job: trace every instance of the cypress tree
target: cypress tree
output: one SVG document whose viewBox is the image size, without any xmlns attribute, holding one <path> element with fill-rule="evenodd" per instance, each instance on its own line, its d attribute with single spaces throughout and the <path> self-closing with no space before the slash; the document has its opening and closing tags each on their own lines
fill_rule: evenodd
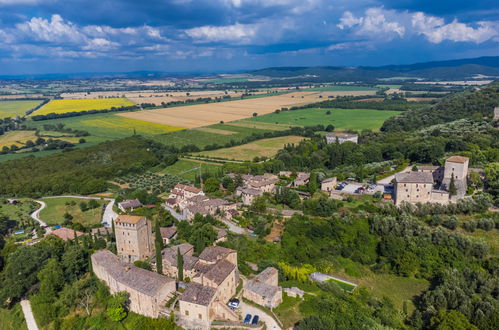
<svg viewBox="0 0 499 330">
<path fill-rule="evenodd" d="M 183 281 L 183 257 L 180 252 L 180 250 L 181 249 L 177 248 L 177 261 L 178 275 L 178 279 L 179 281 Z"/>
<path fill-rule="evenodd" d="M 452 175 L 451 178 L 449 186 L 449 194 L 450 196 L 454 196 L 457 195 L 457 189 L 455 183 L 454 175 Z"/>
<path fill-rule="evenodd" d="M 160 229 L 159 222 L 157 219 L 155 222 L 155 242 L 156 258 L 157 272 L 162 275 L 162 256 L 161 252 L 163 248 L 163 241 L 161 235 Z"/>
<path fill-rule="evenodd" d="M 111 236 L 113 241 L 116 242 L 115 229 L 115 223 L 113 218 L 112 220 L 112 234 Z"/>
</svg>

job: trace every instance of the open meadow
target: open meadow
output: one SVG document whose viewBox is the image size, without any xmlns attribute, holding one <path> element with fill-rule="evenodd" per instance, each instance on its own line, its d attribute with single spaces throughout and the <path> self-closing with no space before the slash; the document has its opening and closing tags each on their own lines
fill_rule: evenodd
<svg viewBox="0 0 499 330">
<path fill-rule="evenodd" d="M 200 127 L 218 123 L 222 121 L 226 122 L 238 120 L 250 117 L 255 113 L 259 115 L 268 114 L 284 107 L 302 106 L 307 104 L 321 101 L 329 97 L 332 92 L 297 92 L 274 96 L 255 98 L 251 98 L 226 102 L 203 104 L 180 107 L 149 110 L 134 112 L 120 113 L 119 115 L 124 117 L 143 120 L 177 127 L 192 128 Z M 360 92 L 371 95 L 374 91 Z"/>
<path fill-rule="evenodd" d="M 5 146 L 10 148 L 13 144 L 14 145 L 18 147 L 24 145 L 28 140 L 35 141 L 37 138 L 36 134 L 35 136 L 35 131 L 9 131 L 2 135 L 0 135 L 0 149 L 4 147 Z"/>
<path fill-rule="evenodd" d="M 401 113 L 401 111 L 363 109 L 324 109 L 311 108 L 274 113 L 247 119 L 246 122 L 254 123 L 271 123 L 280 125 L 301 126 L 309 126 L 321 124 L 325 126 L 331 124 L 337 129 L 347 130 L 346 129 L 358 130 L 367 129 L 378 130 L 386 119 Z"/>
<path fill-rule="evenodd" d="M 39 100 L 20 100 L 16 101 L 0 101 L 0 119 L 10 117 L 21 116 L 25 115 L 26 111 L 30 110 L 34 108 L 39 105 L 43 101 Z"/>
<path fill-rule="evenodd" d="M 211 158 L 219 158 L 246 161 L 250 161 L 257 157 L 273 157 L 284 145 L 298 143 L 304 139 L 304 137 L 298 136 L 284 136 L 282 137 L 278 137 L 259 140 L 243 145 L 209 151 L 204 151 L 193 155 Z"/>
<path fill-rule="evenodd" d="M 199 173 L 210 173 L 214 174 L 218 172 L 221 168 L 222 164 L 212 163 L 187 159 L 180 159 L 174 164 L 165 168 L 158 173 L 163 174 L 168 174 L 176 176 L 187 180 L 191 182 L 194 182 L 196 175 L 199 175 Z"/>
<path fill-rule="evenodd" d="M 125 98 L 109 98 L 105 99 L 73 99 L 53 100 L 48 103 L 32 114 L 33 115 L 46 115 L 51 113 L 62 114 L 60 113 L 78 112 L 94 110 L 102 110 L 127 106 L 132 106 L 135 104 L 133 102 Z"/>
<path fill-rule="evenodd" d="M 102 216 L 102 206 L 108 202 L 97 200 L 95 201 L 100 205 L 93 209 L 82 211 L 80 207 L 80 202 L 88 203 L 89 200 L 74 198 L 46 198 L 42 199 L 47 205 L 40 213 L 40 218 L 48 224 L 51 225 L 64 224 L 64 214 L 66 213 L 70 214 L 74 219 L 70 220 L 74 223 L 79 223 L 85 226 L 97 225 L 101 222 Z"/>
</svg>

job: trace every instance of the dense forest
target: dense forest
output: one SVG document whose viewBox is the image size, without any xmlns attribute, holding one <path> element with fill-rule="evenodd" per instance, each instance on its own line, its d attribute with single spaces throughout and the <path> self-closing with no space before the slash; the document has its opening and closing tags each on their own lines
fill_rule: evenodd
<svg viewBox="0 0 499 330">
<path fill-rule="evenodd" d="M 9 196 L 29 196 L 54 195 L 66 193 L 87 194 L 103 191 L 107 189 L 106 180 L 129 173 L 142 172 L 155 165 L 162 164 L 166 166 L 174 163 L 177 159 L 176 148 L 168 147 L 161 144 L 147 140 L 138 136 L 107 142 L 92 147 L 55 154 L 41 158 L 29 157 L 10 161 L 0 164 L 0 195 Z"/>
<path fill-rule="evenodd" d="M 443 123 L 465 118 L 481 119 L 485 116 L 490 118 L 493 114 L 493 110 L 499 103 L 499 82 L 495 82 L 477 91 L 467 91 L 462 93 L 454 94 L 443 99 L 436 104 L 430 107 L 405 112 L 402 115 L 388 119 L 383 125 L 381 130 L 386 132 L 403 131 L 412 131 L 424 127 Z"/>
</svg>

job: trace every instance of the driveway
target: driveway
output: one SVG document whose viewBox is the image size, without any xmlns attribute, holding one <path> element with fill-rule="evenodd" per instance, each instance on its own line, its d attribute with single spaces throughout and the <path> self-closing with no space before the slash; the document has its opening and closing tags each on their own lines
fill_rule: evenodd
<svg viewBox="0 0 499 330">
<path fill-rule="evenodd" d="M 45 230 L 47 233 L 52 231 L 52 229 L 48 226 L 46 222 L 42 221 L 39 216 L 40 212 L 46 207 L 46 203 L 42 201 L 35 200 L 36 203 L 40 204 L 40 208 L 39 208 L 30 215 L 32 219 L 33 219 L 39 223 L 41 227 L 45 227 Z"/>
<path fill-rule="evenodd" d="M 38 330 L 38 327 L 35 320 L 31 307 L 29 300 L 25 299 L 22 299 L 20 303 L 24 314 L 28 330 Z"/>
<path fill-rule="evenodd" d="M 232 222 L 228 220 L 221 218 L 217 218 L 221 221 L 228 226 L 229 231 L 230 231 L 236 234 L 244 235 L 248 235 L 249 233 L 250 232 L 246 229 L 238 226 Z"/>
<path fill-rule="evenodd" d="M 246 315 L 247 314 L 251 314 L 252 316 L 257 315 L 259 316 L 260 320 L 261 321 L 265 323 L 267 327 L 267 329 L 274 330 L 281 330 L 281 328 L 277 322 L 271 316 L 259 309 L 242 301 L 241 300 L 239 311 L 241 312 L 243 320 Z"/>
</svg>

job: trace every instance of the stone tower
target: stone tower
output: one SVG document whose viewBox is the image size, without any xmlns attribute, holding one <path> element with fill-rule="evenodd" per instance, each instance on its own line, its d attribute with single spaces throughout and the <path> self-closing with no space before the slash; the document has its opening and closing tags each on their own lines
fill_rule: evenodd
<svg viewBox="0 0 499 330">
<path fill-rule="evenodd" d="M 130 263 L 139 260 L 143 260 L 152 255 L 154 251 L 154 245 L 151 222 L 147 218 L 142 216 L 120 215 L 114 220 L 115 224 L 115 232 L 117 249 L 117 253 L 121 260 Z"/>
</svg>

